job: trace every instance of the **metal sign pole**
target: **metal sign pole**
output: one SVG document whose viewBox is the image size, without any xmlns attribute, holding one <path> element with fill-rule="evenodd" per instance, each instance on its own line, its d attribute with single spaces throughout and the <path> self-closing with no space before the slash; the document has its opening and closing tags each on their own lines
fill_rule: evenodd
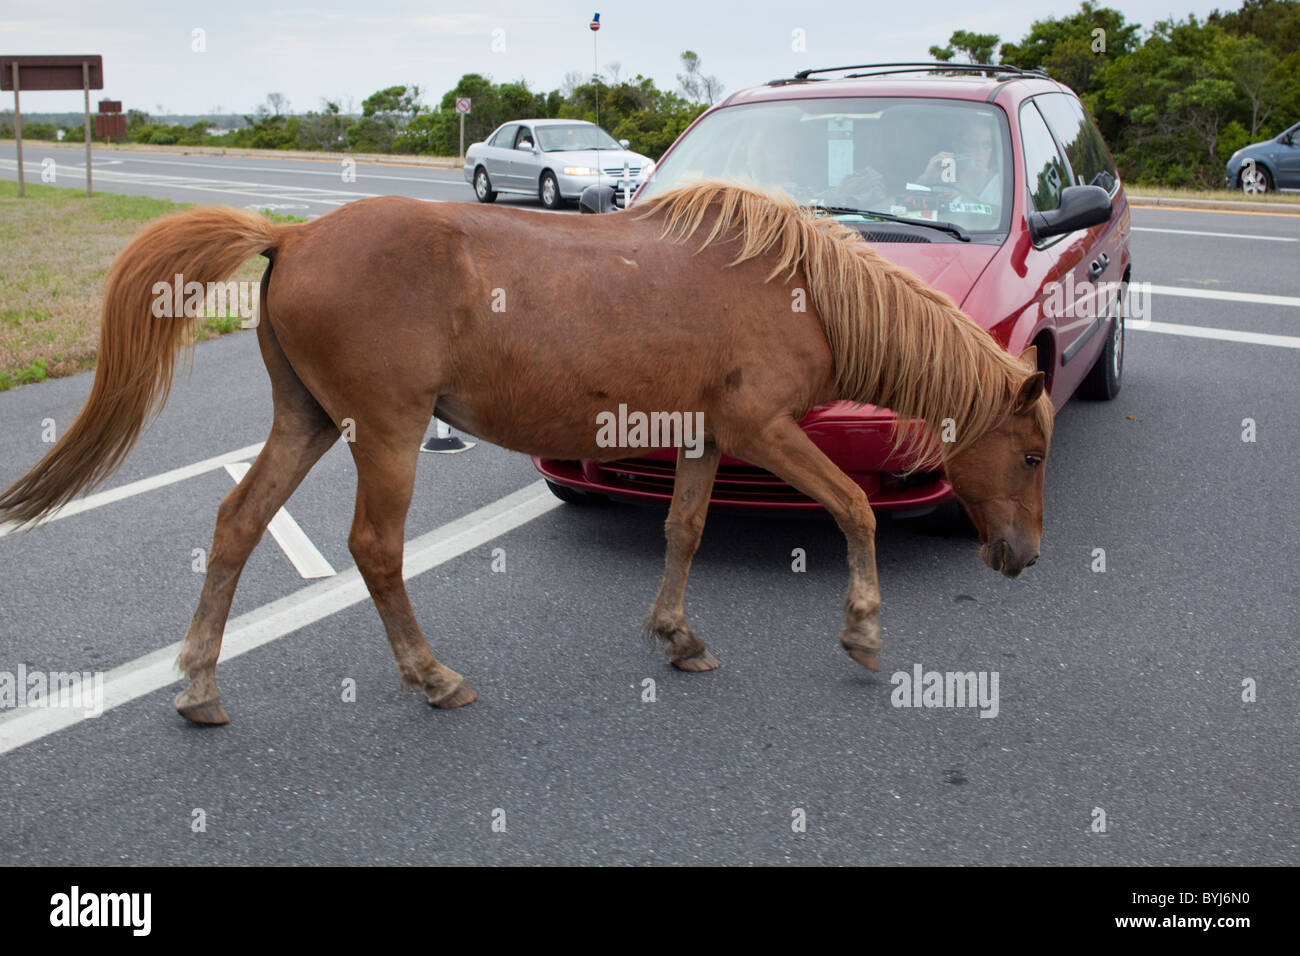
<svg viewBox="0 0 1300 956">
<path fill-rule="evenodd" d="M 83 61 L 82 65 L 85 121 L 84 126 L 84 136 L 86 152 L 86 191 L 87 197 L 92 196 L 92 169 L 91 146 L 91 134 L 89 100 L 90 81 L 89 74 L 89 62 Z"/>
<path fill-rule="evenodd" d="M 460 112 L 459 117 L 460 121 L 459 125 L 460 129 L 459 150 L 459 158 L 463 164 L 465 154 L 464 141 L 465 119 L 465 112 Z"/>
<path fill-rule="evenodd" d="M 21 122 L 21 115 L 19 95 L 19 77 L 20 73 L 18 62 L 13 62 L 12 68 L 15 103 L 15 128 L 17 163 L 18 193 L 20 197 L 25 196 L 25 189 L 23 169 Z"/>
</svg>

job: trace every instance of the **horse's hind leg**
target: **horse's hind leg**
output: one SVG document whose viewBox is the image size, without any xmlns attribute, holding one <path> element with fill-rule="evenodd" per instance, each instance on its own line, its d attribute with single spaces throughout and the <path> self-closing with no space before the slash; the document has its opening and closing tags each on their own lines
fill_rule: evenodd
<svg viewBox="0 0 1300 956">
<path fill-rule="evenodd" d="M 701 457 L 687 458 L 684 449 L 679 449 L 673 497 L 665 527 L 667 546 L 663 581 L 647 622 L 647 628 L 665 643 L 667 656 L 674 666 L 685 671 L 708 671 L 720 664 L 687 625 L 683 605 L 685 588 L 691 561 L 699 545 L 721 452 L 714 443 L 706 442 Z"/>
<path fill-rule="evenodd" d="M 348 543 L 382 620 L 405 685 L 420 688 L 431 705 L 450 709 L 472 703 L 478 696 L 462 676 L 439 662 L 432 652 L 414 616 L 402 575 L 405 521 L 414 486 L 420 443 L 428 417 L 401 426 L 399 412 L 386 419 L 356 419 L 357 441 L 351 445 L 358 472 L 356 511 Z"/>
<path fill-rule="evenodd" d="M 781 419 L 764 429 L 735 453 L 752 463 L 766 468 L 794 487 L 820 502 L 836 520 L 847 539 L 850 580 L 845 602 L 845 623 L 840 643 L 852 658 L 871 671 L 879 670 L 878 653 L 882 645 L 879 633 L 878 613 L 881 602 L 876 570 L 874 538 L 876 522 L 864 491 L 828 459 L 793 419 Z"/>
<path fill-rule="evenodd" d="M 338 429 L 290 368 L 269 326 L 264 321 L 259 328 L 259 341 L 272 382 L 275 405 L 274 421 L 267 443 L 245 476 L 220 505 L 200 601 L 182 644 L 176 666 L 190 679 L 189 687 L 174 699 L 175 708 L 188 720 L 202 724 L 224 724 L 230 721 L 220 701 L 214 673 L 235 588 L 245 563 L 277 510 L 282 506 L 317 460 L 339 439 Z"/>
</svg>

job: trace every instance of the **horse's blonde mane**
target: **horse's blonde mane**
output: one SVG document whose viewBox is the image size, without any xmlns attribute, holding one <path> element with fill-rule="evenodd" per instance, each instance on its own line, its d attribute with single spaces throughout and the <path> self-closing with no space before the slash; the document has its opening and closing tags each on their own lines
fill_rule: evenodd
<svg viewBox="0 0 1300 956">
<path fill-rule="evenodd" d="M 791 279 L 802 270 L 834 359 L 836 382 L 841 399 L 892 409 L 901 419 L 922 419 L 935 431 L 950 417 L 955 425 L 955 440 L 940 445 L 943 460 L 962 452 L 1006 417 L 1029 370 L 954 305 L 950 297 L 930 287 L 913 273 L 882 258 L 854 230 L 828 217 L 819 217 L 784 193 L 774 194 L 720 180 L 706 180 L 664 192 L 640 204 L 639 217 L 664 215 L 663 236 L 684 242 L 700 229 L 710 208 L 717 206 L 718 214 L 700 249 L 718 241 L 736 241 L 741 246 L 730 266 L 771 253 L 775 257 L 768 281 L 784 272 Z M 1053 415 L 1045 391 L 1033 411 L 1045 441 L 1050 441 Z M 900 428 L 894 444 L 916 453 L 932 436 L 907 435 Z"/>
</svg>

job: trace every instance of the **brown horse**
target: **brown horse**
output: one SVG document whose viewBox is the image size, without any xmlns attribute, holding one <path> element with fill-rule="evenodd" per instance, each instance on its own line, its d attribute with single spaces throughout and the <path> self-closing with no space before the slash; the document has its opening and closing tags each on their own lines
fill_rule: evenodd
<svg viewBox="0 0 1300 956">
<path fill-rule="evenodd" d="M 559 459 L 615 459 L 628 453 L 598 441 L 597 417 L 619 408 L 704 414 L 704 443 L 692 456 L 681 448 L 667 525 L 666 569 L 647 623 L 679 670 L 705 671 L 719 663 L 687 625 L 682 604 L 689 566 L 699 542 L 719 458 L 723 452 L 767 469 L 826 506 L 847 537 L 850 574 L 841 644 L 864 667 L 878 669 L 880 599 L 874 557 L 875 520 L 865 493 L 821 453 L 797 424 L 813 405 L 839 399 L 882 406 L 936 429 L 949 418 L 957 439 L 938 448 L 953 486 L 977 525 L 986 564 L 1012 577 L 1037 558 L 1052 409 L 1031 357 L 1012 358 L 945 296 L 879 256 L 851 230 L 778 197 L 726 183 L 703 182 L 666 193 L 631 211 L 596 217 L 559 217 L 527 211 L 386 197 L 356 202 L 305 225 L 279 225 L 235 208 L 199 208 L 148 225 L 118 258 L 108 275 L 96 376 L 86 406 L 50 452 L 0 497 L 0 518 L 33 523 L 113 473 L 167 397 L 178 347 L 192 347 L 192 322 L 151 315 L 154 283 L 221 282 L 254 253 L 268 257 L 257 334 L 274 392 L 274 421 L 267 443 L 246 476 L 221 503 L 200 602 L 182 644 L 177 666 L 191 680 L 174 705 L 191 722 L 226 723 L 214 673 L 239 573 L 272 517 L 323 453 L 344 434 L 358 469 L 358 489 L 349 546 L 382 619 L 403 679 L 439 707 L 461 707 L 477 697 L 463 677 L 436 660 L 415 619 L 402 576 L 404 527 L 421 441 L 431 415 L 508 449 Z"/>
</svg>

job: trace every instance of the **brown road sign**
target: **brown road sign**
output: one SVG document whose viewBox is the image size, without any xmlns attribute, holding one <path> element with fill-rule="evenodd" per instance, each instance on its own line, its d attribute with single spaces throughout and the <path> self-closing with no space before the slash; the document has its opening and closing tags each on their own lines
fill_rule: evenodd
<svg viewBox="0 0 1300 956">
<path fill-rule="evenodd" d="M 83 64 L 89 64 L 89 89 L 104 89 L 102 55 L 54 55 L 10 56 L 0 55 L 0 91 L 13 91 L 14 64 L 19 67 L 21 92 L 83 89 Z"/>
<path fill-rule="evenodd" d="M 16 146 L 18 189 L 20 197 L 25 195 L 22 148 L 22 127 L 20 97 L 22 91 L 82 90 L 84 98 L 86 164 L 85 168 L 87 196 L 92 195 L 91 130 L 89 95 L 90 89 L 103 89 L 102 57 L 98 55 L 0 56 L 0 90 L 14 92 L 14 126 Z"/>
</svg>

